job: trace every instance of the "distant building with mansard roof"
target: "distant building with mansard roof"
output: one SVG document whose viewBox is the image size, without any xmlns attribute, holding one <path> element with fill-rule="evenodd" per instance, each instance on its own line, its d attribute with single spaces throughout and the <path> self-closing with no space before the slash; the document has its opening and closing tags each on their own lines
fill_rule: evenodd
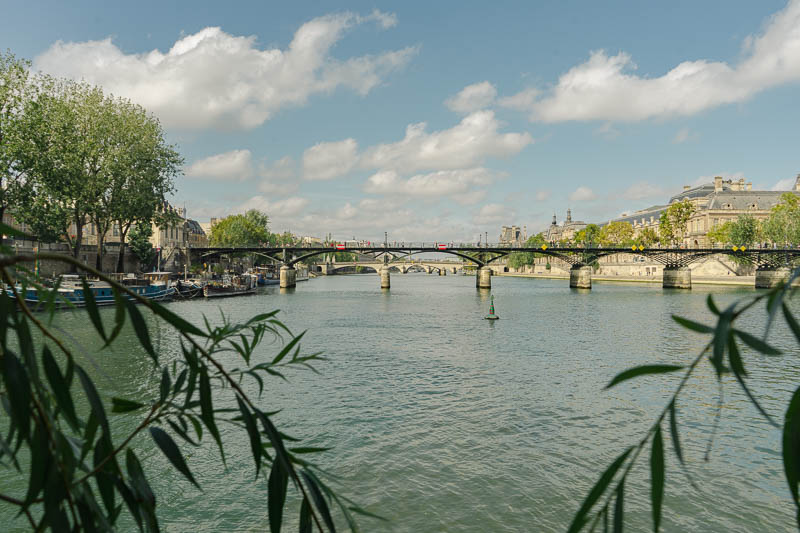
<svg viewBox="0 0 800 533">
<path fill-rule="evenodd" d="M 657 232 L 661 215 L 671 204 L 687 200 L 695 205 L 695 212 L 688 222 L 683 244 L 688 247 L 703 247 L 710 246 L 707 236 L 708 231 L 716 226 L 737 219 L 740 214 L 748 214 L 759 220 L 767 218 L 774 206 L 780 203 L 780 196 L 788 191 L 764 191 L 752 190 L 752 183 L 746 182 L 743 178 L 738 180 L 725 180 L 718 176 L 713 182 L 694 187 L 685 186 L 682 192 L 673 196 L 667 204 L 653 206 L 610 220 L 630 222 L 637 233 L 646 228 L 652 228 Z M 792 192 L 800 195 L 800 175 L 798 175 Z"/>
</svg>

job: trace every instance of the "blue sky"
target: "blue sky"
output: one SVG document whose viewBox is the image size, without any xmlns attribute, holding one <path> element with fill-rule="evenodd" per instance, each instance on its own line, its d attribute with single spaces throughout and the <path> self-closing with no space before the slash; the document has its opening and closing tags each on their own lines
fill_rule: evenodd
<svg viewBox="0 0 800 533">
<path fill-rule="evenodd" d="M 16 2 L 5 7 L 0 23 L 0 47 L 32 60 L 37 70 L 88 81 L 140 103 L 157 116 L 187 161 L 174 201 L 200 221 L 256 207 L 271 215 L 274 229 L 309 235 L 378 239 L 386 230 L 396 240 L 474 240 L 485 231 L 495 236 L 503 224 L 527 225 L 530 233 L 544 228 L 555 211 L 561 221 L 568 206 L 574 218 L 597 222 L 668 199 L 685 184 L 699 183 L 717 175 L 748 179 L 757 188 L 790 188 L 800 167 L 800 0 L 754 2 L 405 2 L 401 3 L 259 2 Z"/>
</svg>

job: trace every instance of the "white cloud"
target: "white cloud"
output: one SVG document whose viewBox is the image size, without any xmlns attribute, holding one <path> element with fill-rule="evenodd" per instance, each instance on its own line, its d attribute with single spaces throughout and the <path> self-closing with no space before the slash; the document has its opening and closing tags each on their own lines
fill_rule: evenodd
<svg viewBox="0 0 800 533">
<path fill-rule="evenodd" d="M 607 140 L 612 140 L 620 136 L 620 131 L 613 127 L 613 122 L 605 122 L 602 126 L 593 131 L 594 133 L 602 137 Z"/>
<path fill-rule="evenodd" d="M 569 200 L 578 202 L 595 200 L 597 197 L 593 190 L 585 186 L 580 186 L 574 191 L 569 195 Z"/>
<path fill-rule="evenodd" d="M 235 150 L 211 156 L 195 162 L 185 169 L 185 175 L 190 178 L 218 180 L 221 181 L 242 181 L 248 179 L 253 176 L 253 168 L 252 155 L 250 151 L 246 150 Z"/>
<path fill-rule="evenodd" d="M 655 198 L 660 198 L 665 200 L 670 195 L 670 191 L 660 186 L 645 182 L 639 182 L 630 186 L 622 195 L 623 198 L 629 200 L 639 200 Z"/>
<path fill-rule="evenodd" d="M 797 178 L 787 178 L 785 179 L 779 180 L 776 184 L 771 187 L 771 190 L 776 191 L 787 191 L 794 190 Z"/>
<path fill-rule="evenodd" d="M 461 90 L 458 94 L 446 100 L 445 105 L 452 110 L 461 113 L 468 113 L 487 108 L 493 103 L 497 95 L 496 88 L 487 80 L 482 82 L 470 85 Z"/>
<path fill-rule="evenodd" d="M 539 190 L 541 191 L 537 191 L 535 197 L 537 201 L 542 202 L 546 201 L 550 198 L 552 194 L 550 190 Z"/>
<path fill-rule="evenodd" d="M 555 122 L 578 120 L 615 120 L 634 121 L 657 117 L 687 116 L 721 105 L 743 101 L 755 94 L 771 87 L 800 80 L 800 0 L 790 0 L 786 7 L 772 17 L 760 35 L 748 37 L 745 41 L 745 58 L 736 65 L 732 66 L 724 62 L 700 60 L 682 62 L 660 77 L 643 77 L 630 73 L 637 68 L 629 55 L 623 52 L 610 56 L 604 50 L 592 51 L 587 62 L 573 67 L 561 76 L 554 88 L 541 98 L 531 99 L 529 93 L 520 93 L 504 100 L 516 102 L 528 113 L 532 121 Z"/>
<path fill-rule="evenodd" d="M 690 138 L 690 132 L 688 128 L 681 128 L 676 134 L 672 141 L 674 144 L 678 144 L 682 143 L 686 141 Z"/>
<path fill-rule="evenodd" d="M 365 192 L 375 194 L 390 194 L 411 197 L 433 199 L 439 199 L 445 197 L 457 197 L 458 202 L 466 204 L 475 203 L 480 200 L 481 193 L 485 196 L 485 191 L 472 191 L 472 187 L 488 187 L 496 178 L 498 174 L 484 168 L 474 168 L 462 170 L 448 170 L 416 175 L 404 180 L 396 171 L 391 170 L 381 171 L 369 177 L 364 187 Z"/>
<path fill-rule="evenodd" d="M 307 180 L 328 180 L 344 175 L 353 169 L 357 161 L 358 144 L 353 138 L 337 142 L 319 143 L 305 151 L 303 155 L 303 177 Z"/>
<path fill-rule="evenodd" d="M 460 205 L 473 205 L 480 202 L 485 199 L 488 193 L 487 189 L 481 189 L 479 190 L 475 190 L 468 192 L 451 195 L 451 199 Z"/>
<path fill-rule="evenodd" d="M 496 203 L 483 205 L 473 218 L 473 222 L 477 225 L 495 225 L 504 224 L 515 218 L 516 212 L 505 205 Z"/>
<path fill-rule="evenodd" d="M 266 213 L 273 219 L 284 221 L 288 217 L 292 217 L 297 215 L 303 211 L 310 203 L 308 199 L 300 197 L 291 197 L 277 201 L 271 202 L 261 195 L 253 197 L 239 205 L 236 209 L 237 212 L 244 212 L 250 209 L 257 209 Z"/>
<path fill-rule="evenodd" d="M 541 91 L 535 88 L 528 88 L 512 96 L 501 98 L 498 103 L 504 107 L 521 111 L 529 111 L 535 103 L 537 98 L 541 95 Z"/>
<path fill-rule="evenodd" d="M 305 104 L 310 96 L 345 86 L 363 95 L 382 82 L 389 73 L 405 65 L 418 49 L 414 47 L 373 55 L 364 55 L 340 61 L 330 55 L 331 50 L 349 28 L 372 20 L 385 29 L 396 24 L 396 16 L 376 11 L 366 17 L 348 13 L 323 16 L 305 23 L 296 32 L 288 48 L 259 49 L 256 36 L 237 36 L 226 33 L 218 27 L 209 27 L 180 39 L 165 53 L 159 50 L 136 54 L 126 54 L 108 38 L 98 41 L 76 42 L 57 42 L 35 59 L 35 68 L 53 75 L 85 80 L 103 87 L 114 94 L 130 98 L 158 116 L 166 126 L 187 129 L 201 128 L 248 129 L 261 125 L 282 108 Z"/>
<path fill-rule="evenodd" d="M 277 196 L 284 196 L 295 192 L 299 187 L 296 166 L 294 161 L 290 156 L 286 156 L 272 163 L 262 162 L 258 165 L 257 175 L 263 180 L 259 184 L 259 191 Z"/>
<path fill-rule="evenodd" d="M 479 165 L 488 157 L 502 157 L 514 155 L 533 142 L 533 138 L 527 133 L 498 133 L 500 124 L 492 111 L 478 111 L 467 116 L 457 125 L 449 129 L 427 133 L 425 123 L 412 124 L 407 127 L 404 139 L 395 143 L 377 145 L 366 150 L 362 155 L 360 165 L 364 168 L 372 168 L 409 173 L 421 170 L 446 170 L 473 167 Z"/>
</svg>

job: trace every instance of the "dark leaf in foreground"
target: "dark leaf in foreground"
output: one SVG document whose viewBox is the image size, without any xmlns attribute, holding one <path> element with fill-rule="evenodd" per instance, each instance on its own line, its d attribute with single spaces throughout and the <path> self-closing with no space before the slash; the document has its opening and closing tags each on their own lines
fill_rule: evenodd
<svg viewBox="0 0 800 533">
<path fill-rule="evenodd" d="M 633 446 L 621 454 L 607 469 L 601 476 L 592 489 L 573 519 L 573 521 L 568 529 L 568 533 L 576 533 L 581 530 L 586 523 L 587 516 L 592 507 L 603 494 L 613 479 L 615 475 L 633 449 Z"/>
<path fill-rule="evenodd" d="M 798 513 L 800 513 L 800 499 L 798 493 L 798 485 L 800 482 L 800 387 L 794 392 L 785 415 L 782 443 L 782 450 L 784 471 L 794 503 L 798 508 Z M 798 517 L 798 526 L 800 529 L 800 514 Z"/>
<path fill-rule="evenodd" d="M 165 455 L 176 469 L 183 473 L 186 478 L 196 486 L 200 488 L 190 471 L 178 447 L 172 438 L 164 431 L 160 427 L 151 426 L 150 432 L 153 439 Z"/>
<path fill-rule="evenodd" d="M 624 371 L 615 376 L 609 384 L 604 388 L 608 389 L 624 381 L 643 375 L 661 374 L 676 371 L 685 368 L 681 365 L 654 364 L 656 365 L 644 365 L 632 368 Z"/>
<path fill-rule="evenodd" d="M 663 442 L 661 427 L 659 423 L 653 438 L 650 461 L 651 475 L 651 499 L 653 523 L 653 530 L 657 533 L 660 528 L 661 514 L 663 498 L 665 473 Z"/>
</svg>

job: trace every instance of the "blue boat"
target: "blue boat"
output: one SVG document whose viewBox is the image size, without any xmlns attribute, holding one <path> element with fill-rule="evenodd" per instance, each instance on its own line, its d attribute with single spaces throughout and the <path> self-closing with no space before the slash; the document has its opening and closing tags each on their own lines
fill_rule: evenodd
<svg viewBox="0 0 800 533">
<path fill-rule="evenodd" d="M 57 291 L 55 302 L 56 307 L 83 307 L 86 303 L 83 285 L 78 276 L 64 276 L 58 289 L 51 289 L 47 292 Z M 149 300 L 160 301 L 170 300 L 177 290 L 165 284 L 142 284 L 140 285 L 128 285 L 127 288 L 136 294 Z M 112 305 L 115 303 L 112 286 L 107 283 L 95 281 L 86 281 L 98 306 Z M 25 303 L 34 308 L 38 308 L 44 304 L 37 288 L 26 288 L 24 294 Z M 13 299 L 13 291 L 7 287 L 6 291 Z M 17 292 L 23 291 L 21 286 L 15 286 Z M 125 295 L 130 301 L 137 301 L 131 296 Z M 49 300 L 49 294 L 44 298 Z"/>
</svg>

